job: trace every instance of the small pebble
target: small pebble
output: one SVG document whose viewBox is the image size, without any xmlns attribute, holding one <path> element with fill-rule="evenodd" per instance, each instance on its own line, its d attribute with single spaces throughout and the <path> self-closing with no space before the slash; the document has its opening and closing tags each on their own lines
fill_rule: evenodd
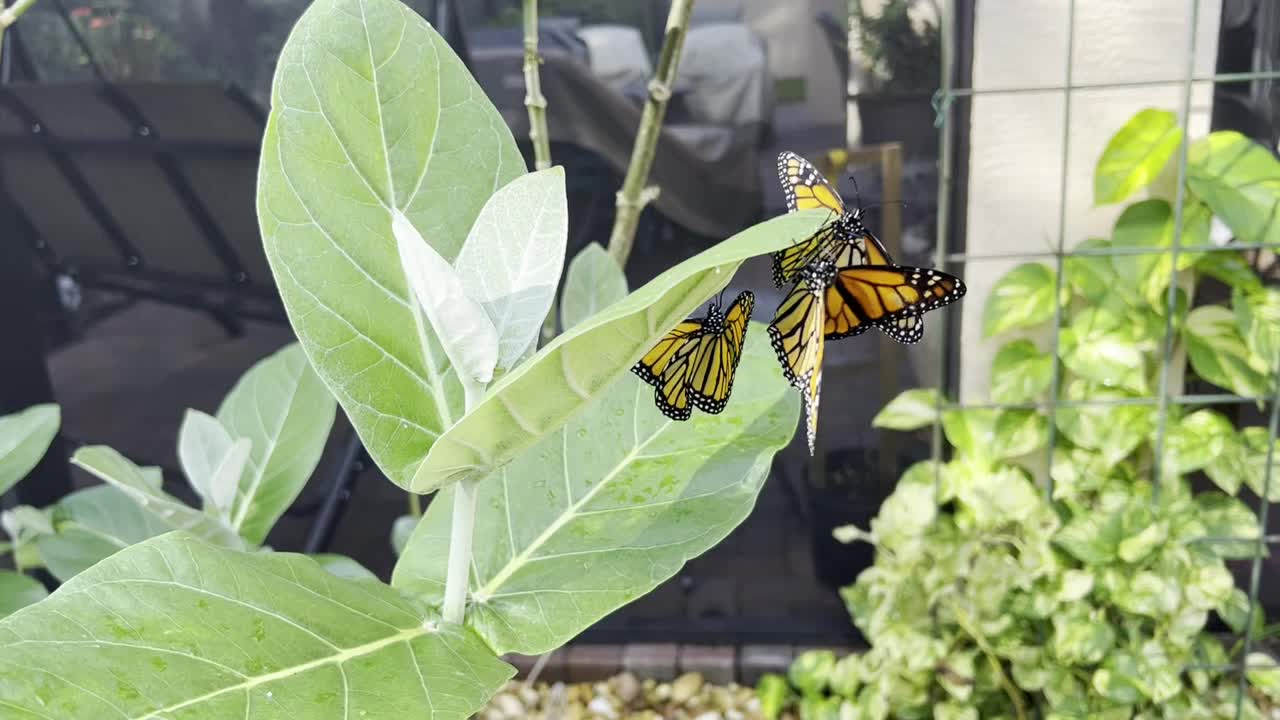
<svg viewBox="0 0 1280 720">
<path fill-rule="evenodd" d="M 599 696 L 591 700 L 586 709 L 595 716 L 610 720 L 614 720 L 620 716 L 607 697 Z"/>
<path fill-rule="evenodd" d="M 677 704 L 683 705 L 689 702 L 702 688 L 704 681 L 700 673 L 693 672 L 683 674 L 672 683 L 671 690 L 671 700 Z"/>
</svg>

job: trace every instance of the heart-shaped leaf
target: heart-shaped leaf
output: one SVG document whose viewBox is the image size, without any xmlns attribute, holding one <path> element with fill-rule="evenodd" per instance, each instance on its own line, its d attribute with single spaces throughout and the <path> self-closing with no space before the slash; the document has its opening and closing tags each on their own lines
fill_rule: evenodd
<svg viewBox="0 0 1280 720">
<path fill-rule="evenodd" d="M 498 652 L 542 653 L 559 646 L 614 609 L 646 593 L 679 570 L 684 562 L 715 545 L 748 515 L 769 470 L 771 457 L 793 437 L 799 412 L 798 395 L 783 381 L 761 323 L 751 324 L 732 399 L 719 416 L 696 412 L 690 422 L 671 422 L 654 407 L 654 389 L 629 375 L 616 380 L 589 409 L 520 454 L 516 460 L 480 482 L 476 534 L 491 541 L 477 544 L 473 572 L 473 601 L 466 619 Z M 396 567 L 392 583 L 435 603 L 443 594 L 452 503 L 450 487 L 433 501 Z"/>
<path fill-rule="evenodd" d="M 1248 243 L 1280 243 L 1280 224 L 1275 209 L 1280 203 L 1280 163 L 1268 149 L 1239 133 L 1232 131 L 1219 131 L 1191 144 L 1188 150 L 1187 167 L 1187 182 L 1192 192 L 1229 226 L 1238 241 Z"/>
<path fill-rule="evenodd" d="M 339 579 L 305 556 L 275 553 L 247 554 L 218 548 L 181 533 L 171 533 L 126 549 L 69 581 L 48 598 L 0 622 L 0 707 L 16 717 L 56 717 L 62 720 L 113 718 L 383 718 L 467 719 L 514 672 L 467 629 L 439 623 L 432 610 L 375 581 Z"/>
<path fill-rule="evenodd" d="M 1100 205 L 1122 201 L 1138 189 L 1153 182 L 1182 142 L 1182 131 L 1173 112 L 1150 108 L 1137 113 L 1111 138 L 1098 161 L 1094 177 L 1094 202 Z"/>
<path fill-rule="evenodd" d="M 413 492 L 426 493 L 466 477 L 482 479 L 546 436 L 557 431 L 576 414 L 588 406 L 667 332 L 728 283 L 738 266 L 748 258 L 778 250 L 816 230 L 827 216 L 818 210 L 787 214 L 755 226 L 673 267 L 621 301 L 556 338 L 531 359 L 490 387 L 482 402 L 439 438 L 407 488 Z"/>
<path fill-rule="evenodd" d="M 340 402 L 375 462 L 397 483 L 406 484 L 436 438 L 463 413 L 463 388 L 431 328 L 419 326 L 391 227 L 394 211 L 401 211 L 437 253 L 452 262 L 489 196 L 525 171 L 523 161 L 506 124 L 446 42 L 422 18 L 396 0 L 317 0 L 309 6 L 285 44 L 277 67 L 259 174 L 258 214 L 268 258 L 292 325 L 313 367 Z"/>
</svg>

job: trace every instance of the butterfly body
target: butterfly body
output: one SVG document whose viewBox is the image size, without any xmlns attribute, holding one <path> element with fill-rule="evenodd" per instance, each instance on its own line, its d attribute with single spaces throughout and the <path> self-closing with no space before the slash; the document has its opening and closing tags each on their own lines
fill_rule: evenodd
<svg viewBox="0 0 1280 720">
<path fill-rule="evenodd" d="M 665 335 L 632 369 L 633 373 L 655 388 L 655 405 L 672 420 L 688 420 L 694 408 L 715 415 L 723 411 L 731 394 L 737 365 L 741 358 L 747 326 L 754 306 L 754 294 L 744 290 L 726 310 L 716 303 L 712 303 L 705 318 L 685 320 Z"/>
</svg>

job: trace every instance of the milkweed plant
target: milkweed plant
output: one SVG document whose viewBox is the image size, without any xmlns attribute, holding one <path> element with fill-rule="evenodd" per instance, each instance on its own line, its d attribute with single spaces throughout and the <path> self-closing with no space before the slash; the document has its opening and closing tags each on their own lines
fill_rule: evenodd
<svg viewBox="0 0 1280 720">
<path fill-rule="evenodd" d="M 732 400 L 723 412 L 675 424 L 654 409 L 651 390 L 628 370 L 668 330 L 725 287 L 740 264 L 812 233 L 825 218 L 817 212 L 791 214 L 745 230 L 629 292 L 618 261 L 595 244 L 570 262 L 557 314 L 564 332 L 538 348 L 565 261 L 567 214 L 563 168 L 528 172 L 507 125 L 445 40 L 399 0 L 316 0 L 298 22 L 279 57 L 260 163 L 257 208 L 268 260 L 298 342 L 249 372 L 215 415 L 189 412 L 179 435 L 179 458 L 202 506 L 194 508 L 161 491 L 158 469 L 140 467 L 109 448 L 82 448 L 73 461 L 106 483 L 76 493 L 54 507 L 9 515 L 23 556 L 66 582 L 47 597 L 30 582 L 28 605 L 0 621 L 0 716 L 71 718 L 466 718 L 515 674 L 504 653 L 540 654 L 558 647 L 613 610 L 649 591 L 728 534 L 749 514 L 776 452 L 791 440 L 799 414 L 798 399 L 779 374 L 762 326 L 750 326 Z M 399 559 L 388 585 L 347 559 L 273 552 L 260 543 L 315 468 L 337 401 L 385 477 L 411 493 L 435 495 L 422 518 L 396 524 Z M 39 457 L 56 427 L 56 408 L 18 421 L 41 426 L 22 452 Z"/>
</svg>

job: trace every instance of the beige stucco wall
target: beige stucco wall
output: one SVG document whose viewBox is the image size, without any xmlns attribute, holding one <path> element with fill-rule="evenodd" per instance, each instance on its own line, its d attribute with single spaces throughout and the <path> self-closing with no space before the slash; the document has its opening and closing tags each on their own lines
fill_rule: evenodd
<svg viewBox="0 0 1280 720">
<path fill-rule="evenodd" d="M 825 9 L 840 18 L 847 17 L 846 0 L 744 0 L 744 12 L 748 24 L 765 38 L 768 45 L 770 71 L 774 78 L 803 77 L 807 78 L 807 97 L 805 101 L 814 123 L 824 125 L 842 125 L 845 120 L 845 88 L 841 86 L 840 75 L 828 40 L 822 33 L 816 19 L 819 12 Z"/>
<path fill-rule="evenodd" d="M 968 177 L 956 179 L 968 184 L 968 206 L 956 209 L 967 217 L 966 252 L 980 254 L 1053 251 L 1056 243 L 1063 196 L 1062 171 L 1066 92 L 1052 91 L 1042 93 L 976 96 L 970 101 L 958 101 L 957 109 L 970 102 L 971 142 Z M 1073 85 L 1181 79 L 1187 72 L 1191 0 L 1076 0 Z M 978 89 L 1059 86 L 1065 83 L 1069 0 L 983 0 L 977 3 L 972 86 Z M 1124 88 L 1075 90 L 1070 96 L 1070 130 L 1067 143 L 1065 247 L 1091 236 L 1106 236 L 1123 206 L 1092 207 L 1092 168 L 1110 136 L 1137 111 L 1150 105 L 1182 112 L 1183 89 L 1179 84 Z M 961 399 L 966 402 L 985 401 L 991 358 L 1005 338 L 988 341 L 982 338 L 982 308 L 990 287 L 1019 260 L 971 262 L 963 272 L 970 294 L 962 303 Z M 1196 30 L 1194 76 L 1213 75 L 1221 3 L 1202 1 Z M 1208 132 L 1212 88 L 1206 82 L 1193 88 L 1189 130 L 1193 137 Z"/>
</svg>

